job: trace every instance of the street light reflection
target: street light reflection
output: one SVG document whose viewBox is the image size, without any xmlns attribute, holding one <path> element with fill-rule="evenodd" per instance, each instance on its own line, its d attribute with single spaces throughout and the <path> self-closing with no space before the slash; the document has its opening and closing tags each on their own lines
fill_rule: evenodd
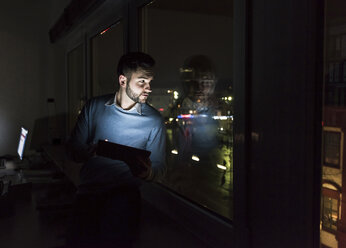
<svg viewBox="0 0 346 248">
<path fill-rule="evenodd" d="M 218 168 L 223 170 L 227 170 L 227 167 L 223 165 L 217 164 L 217 166 Z"/>
<path fill-rule="evenodd" d="M 192 156 L 192 160 L 197 161 L 201 160 L 198 158 L 200 157 L 198 157 L 194 155 Z"/>
</svg>

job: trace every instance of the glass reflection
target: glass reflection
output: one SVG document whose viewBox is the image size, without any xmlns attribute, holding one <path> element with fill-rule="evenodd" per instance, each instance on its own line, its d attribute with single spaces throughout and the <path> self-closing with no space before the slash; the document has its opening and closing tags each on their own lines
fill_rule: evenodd
<svg viewBox="0 0 346 248">
<path fill-rule="evenodd" d="M 218 132 L 222 133 L 225 129 L 221 128 L 220 122 L 217 117 L 222 116 L 222 112 L 226 112 L 223 116 L 227 116 L 227 106 L 217 98 L 214 92 L 217 80 L 215 74 L 212 63 L 208 57 L 201 55 L 196 55 L 186 59 L 182 68 L 180 68 L 180 75 L 182 83 L 183 93 L 182 97 L 177 100 L 174 106 L 171 110 L 171 116 L 176 120 L 172 122 L 172 131 L 175 138 L 172 145 L 177 149 L 180 161 L 180 165 L 190 164 L 193 155 L 203 159 L 210 149 L 217 148 L 220 143 L 218 139 Z"/>
<path fill-rule="evenodd" d="M 173 106 L 169 109 L 169 118 L 167 118 L 168 148 L 167 154 L 169 154 L 168 164 L 169 168 L 165 183 L 167 183 L 176 189 L 181 193 L 190 197 L 208 207 L 219 205 L 218 209 L 221 214 L 230 218 L 230 205 L 222 204 L 225 207 L 220 211 L 220 199 L 227 199 L 230 204 L 231 198 L 229 195 L 231 191 L 232 173 L 232 122 L 233 118 L 232 103 L 232 97 L 230 93 L 223 96 L 215 92 L 217 81 L 214 66 L 210 58 L 204 55 L 194 55 L 185 59 L 183 64 L 179 71 L 183 91 L 175 94 Z M 196 191 L 211 193 L 204 195 Z"/>
<path fill-rule="evenodd" d="M 233 30 L 233 1 L 221 0 L 216 4 L 210 1 L 182 0 L 173 1 L 165 0 L 157 0 L 144 7 L 140 13 L 141 27 L 141 46 L 142 51 L 152 55 L 157 62 L 150 103 L 159 110 L 165 119 L 167 132 L 167 144 L 166 149 L 168 170 L 167 175 L 162 181 L 163 185 L 191 201 L 229 219 L 232 219 L 233 205 L 233 170 L 232 123 L 233 119 L 232 98 Z"/>
</svg>

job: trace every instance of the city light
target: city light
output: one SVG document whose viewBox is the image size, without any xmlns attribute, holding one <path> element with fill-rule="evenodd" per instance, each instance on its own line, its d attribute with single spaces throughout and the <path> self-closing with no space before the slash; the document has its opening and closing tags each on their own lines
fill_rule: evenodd
<svg viewBox="0 0 346 248">
<path fill-rule="evenodd" d="M 171 123 L 174 119 L 175 118 L 169 118 L 169 120 Z"/>
<path fill-rule="evenodd" d="M 169 94 L 173 92 L 173 90 L 167 90 L 168 95 Z"/>
<path fill-rule="evenodd" d="M 198 157 L 194 155 L 192 156 L 192 160 L 197 161 L 201 160 L 198 158 L 200 157 Z"/>
<path fill-rule="evenodd" d="M 194 115 L 188 114 L 182 114 L 177 116 L 179 120 L 180 119 L 189 119 L 194 118 Z"/>
<path fill-rule="evenodd" d="M 233 120 L 233 116 L 232 115 L 230 116 L 213 116 L 213 119 L 218 120 L 225 120 L 229 119 Z"/>
<path fill-rule="evenodd" d="M 217 166 L 218 168 L 223 170 L 227 170 L 227 167 L 223 165 L 217 164 Z"/>
<path fill-rule="evenodd" d="M 231 100 L 233 99 L 232 96 L 227 96 L 229 97 L 222 97 L 221 99 L 227 102 L 233 101 Z"/>
<path fill-rule="evenodd" d="M 179 69 L 181 73 L 186 72 L 184 73 L 189 72 L 187 73 L 193 72 L 193 70 L 189 68 L 179 68 Z"/>
<path fill-rule="evenodd" d="M 178 151 L 175 149 L 170 152 L 173 154 L 178 154 Z"/>
<path fill-rule="evenodd" d="M 174 97 L 173 95 L 174 99 L 178 99 L 179 97 L 179 93 L 176 91 L 173 92 Z"/>
</svg>

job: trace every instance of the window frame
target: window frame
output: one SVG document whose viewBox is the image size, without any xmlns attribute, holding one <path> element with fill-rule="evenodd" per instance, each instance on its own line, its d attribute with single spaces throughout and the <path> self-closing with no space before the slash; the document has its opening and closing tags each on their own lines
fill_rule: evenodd
<svg viewBox="0 0 346 248">
<path fill-rule="evenodd" d="M 65 123 L 66 123 L 66 132 L 68 132 L 68 136 L 73 127 L 70 126 L 70 112 L 69 114 L 70 106 L 70 96 L 69 83 L 70 85 L 69 78 L 69 54 L 80 47 L 81 46 L 83 51 L 82 54 L 82 60 L 83 66 L 82 64 L 83 84 L 83 88 L 82 92 L 83 96 L 83 100 L 86 101 L 87 95 L 86 75 L 85 62 L 86 58 L 85 51 L 85 43 L 82 41 L 78 41 L 80 42 L 76 42 L 76 44 L 72 43 L 72 44 L 66 52 L 65 56 L 65 60 L 66 80 L 65 88 L 66 92 L 66 103 L 67 115 Z"/>
</svg>

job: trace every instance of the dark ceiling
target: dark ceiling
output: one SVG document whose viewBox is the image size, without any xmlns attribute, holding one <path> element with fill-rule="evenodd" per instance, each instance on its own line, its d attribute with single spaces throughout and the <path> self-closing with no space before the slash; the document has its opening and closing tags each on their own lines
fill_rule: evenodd
<svg viewBox="0 0 346 248">
<path fill-rule="evenodd" d="M 205 14 L 214 15 L 229 16 L 233 16 L 233 0 L 221 0 L 211 1 L 189 0 L 190 1 L 182 0 L 173 0 L 175 1 L 167 0 L 161 0 L 159 1 L 153 1 L 150 5 L 150 7 L 169 10 L 200 13 Z"/>
</svg>

